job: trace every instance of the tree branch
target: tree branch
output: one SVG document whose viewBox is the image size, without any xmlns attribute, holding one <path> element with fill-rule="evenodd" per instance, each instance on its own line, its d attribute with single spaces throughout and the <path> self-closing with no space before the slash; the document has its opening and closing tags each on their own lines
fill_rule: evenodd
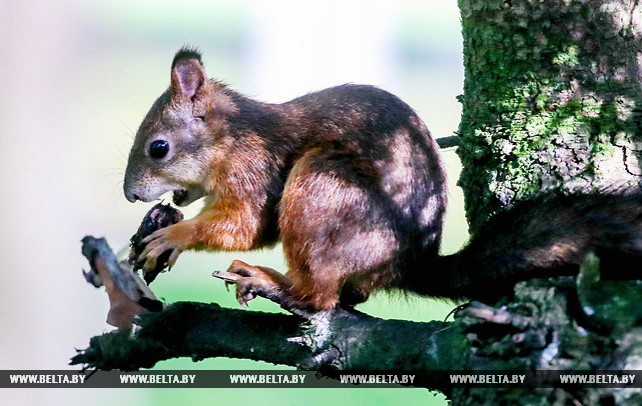
<svg viewBox="0 0 642 406">
<path fill-rule="evenodd" d="M 91 339 L 89 347 L 72 358 L 71 365 L 82 365 L 86 368 L 133 370 L 151 367 L 161 360 L 185 356 L 197 360 L 214 357 L 242 358 L 298 367 L 302 369 L 365 370 L 401 370 L 462 369 L 468 347 L 465 338 L 451 323 L 437 322 L 420 323 L 400 320 L 381 320 L 353 310 L 339 308 L 304 319 L 298 316 L 222 308 L 218 305 L 189 302 L 179 302 L 169 305 L 159 312 L 145 312 L 137 316 L 132 329 L 114 331 Z M 124 264 L 119 264 L 104 239 L 86 237 L 83 241 L 83 253 L 94 269 L 95 264 L 104 262 L 108 268 L 123 271 Z M 431 388 L 438 389 L 439 384 L 435 382 Z"/>
<path fill-rule="evenodd" d="M 225 357 L 258 360 L 310 370 L 333 371 L 451 371 L 560 369 L 575 370 L 604 369 L 642 369 L 638 355 L 642 349 L 642 311 L 639 305 L 642 295 L 638 281 L 601 279 L 600 260 L 591 254 L 583 265 L 578 278 L 566 277 L 521 282 L 516 285 L 512 299 L 504 299 L 501 306 L 495 307 L 473 302 L 456 313 L 454 323 L 434 322 L 423 323 L 375 318 L 356 311 L 340 308 L 305 319 L 294 315 L 274 314 L 222 308 L 215 304 L 179 302 L 167 306 L 159 312 L 148 312 L 137 315 L 133 329 L 116 331 L 91 338 L 89 347 L 72 358 L 71 364 L 87 368 L 133 370 L 151 367 L 161 360 L 185 356 L 197 360 L 213 357 Z M 527 396 L 534 404 L 581 398 L 592 404 L 603 398 L 616 396 L 618 389 L 584 388 L 581 396 L 573 389 L 548 388 L 544 390 L 530 388 L 452 387 L 437 375 L 424 374 L 424 378 L 413 385 L 439 390 L 457 402 L 492 403 Z M 95 250 L 84 246 L 83 251 L 92 264 L 115 257 L 107 249 Z M 624 259 L 605 256 L 603 268 L 621 267 Z M 103 240 L 85 238 L 88 244 L 105 244 Z M 636 396 L 636 392 L 627 392 L 627 396 Z"/>
<path fill-rule="evenodd" d="M 214 357 L 242 358 L 310 369 L 326 367 L 343 370 L 390 370 L 397 369 L 422 370 L 448 367 L 458 369 L 463 367 L 462 351 L 466 347 L 463 339 L 453 340 L 461 334 L 455 332 L 452 323 L 436 322 L 421 323 L 396 320 L 384 320 L 340 309 L 315 325 L 301 325 L 301 320 L 295 316 L 222 308 L 218 305 L 189 302 L 178 302 L 167 306 L 162 312 L 141 314 L 136 321 L 135 334 L 128 331 L 116 331 L 92 338 L 89 347 L 72 358 L 71 364 L 106 370 L 116 369 L 131 370 L 151 367 L 159 361 L 177 357 L 190 357 L 195 360 Z M 327 326 L 319 325 L 327 320 Z M 452 345 L 458 341 L 462 346 Z"/>
<path fill-rule="evenodd" d="M 441 149 L 444 149 L 459 146 L 460 142 L 460 137 L 459 135 L 456 135 L 452 136 L 448 136 L 435 139 L 437 143 Z"/>
</svg>

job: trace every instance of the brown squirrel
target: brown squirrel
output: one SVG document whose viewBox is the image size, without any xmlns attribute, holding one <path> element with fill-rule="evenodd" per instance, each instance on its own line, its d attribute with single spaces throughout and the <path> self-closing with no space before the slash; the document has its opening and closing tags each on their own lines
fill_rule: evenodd
<svg viewBox="0 0 642 406">
<path fill-rule="evenodd" d="M 256 290 L 282 293 L 297 307 L 325 311 L 339 304 L 352 305 L 365 301 L 372 291 L 395 288 L 435 297 L 491 300 L 509 291 L 514 282 L 528 278 L 572 274 L 590 250 L 642 252 L 642 197 L 616 194 L 546 197 L 523 203 L 493 217 L 461 252 L 446 257 L 438 254 L 447 195 L 445 177 L 437 144 L 412 108 L 392 94 L 371 86 L 342 85 L 306 95 L 282 104 L 267 104 L 250 99 L 207 77 L 198 51 L 186 47 L 177 52 L 171 66 L 171 85 L 155 102 L 138 130 L 127 164 L 123 193 L 130 202 L 150 202 L 171 191 L 175 205 L 184 206 L 205 195 L 205 206 L 198 216 L 157 231 L 144 240 L 148 245 L 140 257 L 151 270 L 163 253 L 171 249 L 170 268 L 183 250 L 253 250 L 282 241 L 289 268 L 285 275 L 271 269 L 235 261 L 227 271 L 238 275 L 237 296 L 241 303 L 253 298 Z"/>
</svg>

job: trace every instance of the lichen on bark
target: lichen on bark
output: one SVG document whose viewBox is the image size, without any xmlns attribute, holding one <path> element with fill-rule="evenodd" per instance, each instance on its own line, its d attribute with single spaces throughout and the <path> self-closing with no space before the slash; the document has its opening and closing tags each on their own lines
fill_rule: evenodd
<svg viewBox="0 0 642 406">
<path fill-rule="evenodd" d="M 638 163 L 642 149 L 642 6 L 637 1 L 623 0 L 605 2 L 596 0 L 459 0 L 463 29 L 465 77 L 462 118 L 459 131 L 462 137 L 458 151 L 464 167 L 459 183 L 465 191 L 467 216 L 472 233 L 494 213 L 518 200 L 550 190 L 573 192 L 609 187 L 628 187 L 639 184 L 641 171 Z"/>
</svg>

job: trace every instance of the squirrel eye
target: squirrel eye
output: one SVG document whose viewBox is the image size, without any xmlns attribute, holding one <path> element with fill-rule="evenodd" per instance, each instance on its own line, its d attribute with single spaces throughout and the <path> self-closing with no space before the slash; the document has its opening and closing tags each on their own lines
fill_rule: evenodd
<svg viewBox="0 0 642 406">
<path fill-rule="evenodd" d="M 169 143 L 164 140 L 157 140 L 152 142 L 149 148 L 149 153 L 152 158 L 156 159 L 160 159 L 166 156 L 169 151 Z"/>
</svg>

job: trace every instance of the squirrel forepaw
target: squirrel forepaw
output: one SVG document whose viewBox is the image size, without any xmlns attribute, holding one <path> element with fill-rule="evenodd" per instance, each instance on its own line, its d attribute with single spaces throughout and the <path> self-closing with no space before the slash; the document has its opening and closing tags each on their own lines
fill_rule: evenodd
<svg viewBox="0 0 642 406">
<path fill-rule="evenodd" d="M 170 268 L 174 266 L 180 254 L 186 247 L 179 234 L 175 233 L 172 229 L 181 224 L 176 224 L 156 231 L 145 238 L 142 242 L 147 244 L 145 248 L 139 257 L 139 260 L 146 260 L 143 269 L 147 271 L 155 269 L 159 256 L 168 251 L 172 251 L 166 264 Z"/>
</svg>

